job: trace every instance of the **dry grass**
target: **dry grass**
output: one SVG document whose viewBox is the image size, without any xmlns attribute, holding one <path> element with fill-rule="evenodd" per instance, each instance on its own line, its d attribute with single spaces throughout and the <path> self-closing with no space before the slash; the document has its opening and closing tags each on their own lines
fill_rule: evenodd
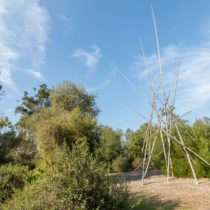
<svg viewBox="0 0 210 210">
<path fill-rule="evenodd" d="M 149 175 L 145 180 L 145 185 L 141 187 L 140 174 L 136 172 L 132 172 L 121 174 L 119 175 L 127 181 L 128 187 L 133 195 L 137 196 L 140 199 L 142 199 L 142 205 L 140 205 L 139 209 L 179 209 L 202 210 L 210 210 L 210 179 L 202 179 L 198 180 L 200 184 L 196 186 L 193 179 L 185 178 L 175 178 L 171 179 L 169 183 L 166 182 L 166 177 L 162 175 L 157 175 L 159 171 L 152 171 Z"/>
</svg>

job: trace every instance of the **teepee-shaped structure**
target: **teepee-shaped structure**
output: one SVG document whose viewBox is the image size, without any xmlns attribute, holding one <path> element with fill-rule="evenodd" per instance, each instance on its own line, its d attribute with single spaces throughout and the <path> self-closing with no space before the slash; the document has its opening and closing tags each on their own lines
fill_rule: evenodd
<svg viewBox="0 0 210 210">
<path fill-rule="evenodd" d="M 193 164 L 193 157 L 195 157 L 202 161 L 210 167 L 210 165 L 205 159 L 195 152 L 190 149 L 185 143 L 185 139 L 183 138 L 179 128 L 180 121 L 175 113 L 175 104 L 177 88 L 179 72 L 179 67 L 177 67 L 176 76 L 174 76 L 171 87 L 166 91 L 164 79 L 164 73 L 162 69 L 160 52 L 158 35 L 156 25 L 155 17 L 152 5 L 151 4 L 151 8 L 155 33 L 157 48 L 157 52 L 159 71 L 158 82 L 153 82 L 152 78 L 148 75 L 148 85 L 151 92 L 152 98 L 149 104 L 151 109 L 151 113 L 149 119 L 147 119 L 147 128 L 145 134 L 143 146 L 143 162 L 141 163 L 142 171 L 142 185 L 144 184 L 144 180 L 147 174 L 151 161 L 151 159 L 156 157 L 154 154 L 154 149 L 157 143 L 158 136 L 161 138 L 161 153 L 163 153 L 165 163 L 166 167 L 167 177 L 168 182 L 172 173 L 173 175 L 173 169 L 171 157 L 171 146 L 173 142 L 179 145 L 183 151 L 189 164 L 196 186 L 198 183 L 196 175 Z M 145 98 L 145 94 L 141 91 L 140 93 L 133 84 L 123 73 L 118 71 L 137 93 Z M 142 55 L 144 62 L 145 68 L 149 72 L 146 60 L 142 43 L 141 44 Z M 153 123 L 154 121 L 157 125 L 154 131 Z M 174 129 L 177 135 L 173 135 L 172 128 Z M 180 117 L 181 119 L 190 112 L 188 112 Z M 141 117 L 145 118 L 138 113 Z"/>
</svg>

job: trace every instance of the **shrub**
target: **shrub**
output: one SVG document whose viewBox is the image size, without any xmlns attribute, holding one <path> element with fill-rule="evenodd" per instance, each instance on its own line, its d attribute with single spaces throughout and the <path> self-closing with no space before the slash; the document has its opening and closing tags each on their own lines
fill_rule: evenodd
<svg viewBox="0 0 210 210">
<path fill-rule="evenodd" d="M 17 192 L 15 196 L 2 208 L 6 210 L 10 209 L 17 210 L 21 209 L 24 210 L 46 209 L 67 210 L 72 210 L 76 209 L 80 210 L 85 209 L 104 209 L 117 210 L 130 209 L 130 200 L 127 191 L 111 183 L 109 176 L 107 176 L 103 168 L 96 165 L 96 161 L 91 156 L 86 145 L 83 144 L 74 146 L 71 153 L 67 148 L 57 148 L 55 152 L 54 160 L 52 160 L 46 172 L 36 181 L 30 185 L 26 186 L 22 192 Z"/>
<path fill-rule="evenodd" d="M 140 165 L 142 162 L 143 161 L 142 158 L 138 158 L 140 157 L 136 158 L 132 161 L 132 169 L 134 169 L 134 170 L 138 168 L 139 166 L 140 168 Z"/>
<path fill-rule="evenodd" d="M 11 198 L 15 190 L 23 188 L 27 181 L 27 177 L 28 169 L 29 168 L 17 165 L 13 165 L 9 164 L 10 165 L 4 165 L 0 167 L 0 203 L 3 203 L 10 198 Z"/>
<path fill-rule="evenodd" d="M 112 166 L 112 171 L 115 172 L 124 172 L 129 170 L 129 161 L 127 157 L 124 157 L 121 155 L 119 156 L 113 161 Z"/>
</svg>

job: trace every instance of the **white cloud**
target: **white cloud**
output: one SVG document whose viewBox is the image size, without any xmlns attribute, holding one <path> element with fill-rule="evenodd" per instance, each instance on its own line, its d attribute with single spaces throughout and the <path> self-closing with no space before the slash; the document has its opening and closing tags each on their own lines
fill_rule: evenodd
<svg viewBox="0 0 210 210">
<path fill-rule="evenodd" d="M 76 49 L 72 55 L 72 57 L 76 58 L 84 62 L 84 63 L 87 67 L 92 68 L 96 67 L 98 63 L 100 58 L 102 57 L 101 50 L 98 46 L 94 45 L 93 44 L 90 48 L 92 49 L 89 51 L 82 49 Z"/>
<path fill-rule="evenodd" d="M 210 102 L 210 43 L 208 38 L 201 44 L 197 46 L 190 46 L 190 47 L 182 45 L 170 45 L 162 49 L 161 54 L 161 58 L 164 75 L 165 86 L 168 91 L 171 80 L 175 79 L 175 74 L 178 64 L 180 70 L 179 79 L 179 83 L 177 95 L 177 103 L 178 111 L 192 110 L 196 109 L 201 108 L 206 105 Z M 135 70 L 137 67 L 140 71 L 140 79 L 145 79 L 147 73 L 145 72 L 147 71 L 152 78 L 156 81 L 160 74 L 159 73 L 157 56 L 154 54 L 150 56 L 146 56 L 146 62 L 149 70 L 150 71 L 145 70 L 143 63 L 143 58 L 140 56 L 134 64 Z M 160 83 L 156 82 L 157 86 Z"/>
<path fill-rule="evenodd" d="M 32 69 L 28 70 L 28 74 L 33 76 L 35 78 L 39 79 L 43 79 L 44 77 L 41 72 L 32 70 L 30 70 Z"/>
<path fill-rule="evenodd" d="M 49 17 L 47 12 L 44 8 L 40 6 L 38 0 L 1 0 L 0 3 L 0 73 L 0 81 L 4 84 L 8 86 L 13 88 L 15 87 L 15 83 L 13 79 L 13 73 L 20 69 L 37 68 L 45 62 L 46 47 Z"/>
</svg>

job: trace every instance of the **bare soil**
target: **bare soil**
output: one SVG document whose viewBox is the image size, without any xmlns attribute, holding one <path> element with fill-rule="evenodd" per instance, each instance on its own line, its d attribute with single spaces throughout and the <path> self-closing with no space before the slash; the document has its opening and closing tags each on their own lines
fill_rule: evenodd
<svg viewBox="0 0 210 210">
<path fill-rule="evenodd" d="M 202 210 L 210 210 L 210 179 L 199 179 L 199 185 L 195 185 L 194 180 L 189 178 L 171 178 L 167 184 L 165 176 L 161 175 L 158 170 L 154 170 L 149 172 L 149 176 L 145 179 L 144 186 L 141 185 L 141 174 L 138 172 L 132 172 L 120 174 L 122 178 L 127 181 L 128 187 L 131 193 L 139 198 L 143 200 L 143 202 L 148 202 L 148 207 L 145 207 L 145 209 L 179 209 Z M 152 208 L 150 204 L 151 200 L 156 208 Z"/>
</svg>

